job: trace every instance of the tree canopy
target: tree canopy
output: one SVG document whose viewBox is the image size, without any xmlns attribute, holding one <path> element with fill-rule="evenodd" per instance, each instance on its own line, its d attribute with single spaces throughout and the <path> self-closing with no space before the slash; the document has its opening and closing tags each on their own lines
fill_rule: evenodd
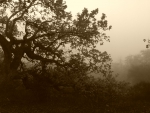
<svg viewBox="0 0 150 113">
<path fill-rule="evenodd" d="M 16 70 L 21 67 L 21 63 L 23 58 L 31 62 L 41 62 L 44 68 L 47 64 L 51 64 L 65 68 L 70 69 L 80 68 L 81 69 L 85 68 L 87 72 L 92 72 L 94 71 L 103 73 L 105 75 L 111 67 L 110 65 L 111 61 L 110 55 L 105 52 L 101 52 L 96 48 L 97 44 L 103 45 L 104 40 L 109 41 L 109 37 L 105 33 L 106 30 L 110 30 L 112 26 L 108 26 L 105 13 L 101 17 L 98 21 L 95 16 L 98 14 L 98 9 L 92 10 L 94 11 L 89 12 L 87 8 L 84 8 L 81 13 L 77 13 L 77 18 L 73 19 L 71 13 L 64 10 L 67 8 L 65 1 L 61 0 L 10 0 L 1 2 L 0 7 L 0 44 L 4 53 L 4 59 L 3 63 L 4 71 L 8 73 L 12 70 Z"/>
<path fill-rule="evenodd" d="M 140 52 L 141 53 L 133 56 L 128 56 L 126 59 L 126 65 L 128 69 L 128 77 L 131 82 L 131 83 L 135 84 L 141 82 L 141 81 L 148 82 L 149 82 L 149 75 L 150 69 L 149 71 L 150 61 L 150 50 L 143 50 Z"/>
</svg>

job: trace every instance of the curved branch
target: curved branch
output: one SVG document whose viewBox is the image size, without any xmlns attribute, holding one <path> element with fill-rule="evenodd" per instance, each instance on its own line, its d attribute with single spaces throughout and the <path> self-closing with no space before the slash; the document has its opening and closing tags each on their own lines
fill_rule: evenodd
<svg viewBox="0 0 150 113">
<path fill-rule="evenodd" d="M 6 28 L 5 33 L 8 38 L 9 38 L 11 39 L 9 40 L 14 40 L 12 36 L 13 30 L 15 25 L 18 20 L 22 18 L 28 9 L 33 6 L 33 3 L 37 0 L 33 0 L 28 7 L 26 7 L 21 10 L 17 11 L 11 15 L 8 19 L 6 23 Z M 22 14 L 18 17 L 13 20 L 10 31 L 7 30 L 10 28 L 9 23 L 12 18 L 20 12 L 22 11 Z M 23 10 L 24 10 L 24 11 L 23 12 Z M 10 36 L 11 36 L 12 37 L 10 37 Z"/>
<path fill-rule="evenodd" d="M 53 50 L 50 46 L 46 47 L 45 47 L 40 43 L 34 43 L 35 47 L 39 47 L 40 49 L 45 50 L 51 53 L 55 56 L 55 55 L 63 61 L 61 57 L 61 56 L 62 55 L 57 52 L 56 51 L 58 50 L 59 46 L 55 49 Z M 61 45 L 61 44 L 60 43 L 60 45 Z"/>
<path fill-rule="evenodd" d="M 66 64 L 63 64 L 59 63 L 58 59 L 57 61 L 53 59 L 49 59 L 41 57 L 41 56 L 36 54 L 32 51 L 31 50 L 30 48 L 26 48 L 25 52 L 28 57 L 35 60 L 39 60 L 43 62 L 54 63 L 59 66 L 63 66 L 64 67 L 69 65 L 65 63 Z"/>
<path fill-rule="evenodd" d="M 1 45 L 3 50 L 6 51 L 8 51 L 8 48 L 10 44 L 3 35 L 0 34 L 0 45 Z"/>
<path fill-rule="evenodd" d="M 83 32 L 69 31 L 63 31 L 62 33 L 62 31 L 46 33 L 36 36 L 40 31 L 40 29 L 38 29 L 31 37 L 25 40 L 19 39 L 21 40 L 13 40 L 13 44 L 25 43 L 23 42 L 27 43 L 36 39 L 46 36 L 48 37 L 53 36 L 56 34 L 61 34 L 63 35 L 59 35 L 58 38 L 57 37 L 54 41 L 50 42 L 50 44 L 48 45 L 50 45 L 54 44 L 57 40 L 62 39 L 64 37 L 69 35 L 70 36 L 76 36 L 86 39 L 84 38 L 86 34 L 87 36 L 89 34 L 90 35 L 97 34 L 93 32 L 87 32 L 81 33 Z M 87 38 L 86 40 L 88 40 Z"/>
</svg>

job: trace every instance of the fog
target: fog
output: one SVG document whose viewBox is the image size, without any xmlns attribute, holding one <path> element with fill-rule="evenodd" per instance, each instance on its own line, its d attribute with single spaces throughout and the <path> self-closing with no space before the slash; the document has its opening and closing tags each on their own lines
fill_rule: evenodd
<svg viewBox="0 0 150 113">
<path fill-rule="evenodd" d="M 139 77 L 140 80 L 135 79 L 133 82 L 128 75 L 128 69 L 126 69 L 130 67 L 124 67 L 125 59 L 129 55 L 133 56 L 139 54 L 141 50 L 146 50 L 146 43 L 144 43 L 143 39 L 150 39 L 150 0 L 87 0 L 66 0 L 66 2 L 68 6 L 67 11 L 71 11 L 74 17 L 77 13 L 82 11 L 84 7 L 89 9 L 90 11 L 97 8 L 99 9 L 99 13 L 97 17 L 98 20 L 100 18 L 102 13 L 105 13 L 107 17 L 108 23 L 110 25 L 112 25 L 112 29 L 106 34 L 110 36 L 110 42 L 105 42 L 103 46 L 98 46 L 98 49 L 102 51 L 107 51 L 111 56 L 113 60 L 113 70 L 120 75 L 116 78 L 119 80 L 124 80 L 129 81 L 133 83 L 137 83 L 135 81 L 146 80 Z"/>
<path fill-rule="evenodd" d="M 96 8 L 99 8 L 99 13 L 97 17 L 98 19 L 100 18 L 102 13 L 105 13 L 107 17 L 108 23 L 110 25 L 112 25 L 112 29 L 107 33 L 110 37 L 111 40 L 109 44 L 109 42 L 105 42 L 103 46 L 99 46 L 100 51 L 101 50 L 105 50 L 109 53 L 110 53 L 114 61 L 118 61 L 120 58 L 123 59 L 127 56 L 139 53 L 141 50 L 146 49 L 146 43 L 143 42 L 144 37 L 146 39 L 150 38 L 150 12 L 149 14 L 150 8 L 150 0 L 87 0 L 66 0 L 66 2 L 68 6 L 67 11 L 71 11 L 74 16 L 78 13 L 82 11 L 84 7 L 88 8 L 90 11 Z"/>
</svg>

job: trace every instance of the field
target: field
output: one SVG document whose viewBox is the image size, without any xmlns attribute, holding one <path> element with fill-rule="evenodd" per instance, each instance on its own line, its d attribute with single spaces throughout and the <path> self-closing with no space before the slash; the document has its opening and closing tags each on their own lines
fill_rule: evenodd
<svg viewBox="0 0 150 113">
<path fill-rule="evenodd" d="M 46 100 L 45 97 L 40 98 L 34 97 L 32 97 L 34 96 L 26 93 L 22 94 L 16 94 L 13 96 L 12 97 L 13 93 L 8 99 L 6 95 L 1 95 L 0 102 L 0 113 L 149 113 L 150 111 L 150 104 L 149 100 L 145 100 L 144 98 L 140 98 L 139 94 L 137 97 L 133 98 L 126 97 L 118 99 L 115 102 L 113 99 L 108 101 L 101 100 L 103 101 L 97 101 L 92 98 L 88 97 L 85 97 L 81 95 L 68 94 L 70 95 L 63 94 L 59 94 L 48 96 L 47 96 Z"/>
</svg>

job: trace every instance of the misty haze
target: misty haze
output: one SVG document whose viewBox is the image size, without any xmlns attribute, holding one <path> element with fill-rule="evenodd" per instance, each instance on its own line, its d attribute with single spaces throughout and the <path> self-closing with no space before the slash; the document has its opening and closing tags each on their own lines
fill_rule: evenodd
<svg viewBox="0 0 150 113">
<path fill-rule="evenodd" d="M 149 113 L 150 111 L 150 27 L 150 0 L 0 0 L 0 113 Z"/>
</svg>

